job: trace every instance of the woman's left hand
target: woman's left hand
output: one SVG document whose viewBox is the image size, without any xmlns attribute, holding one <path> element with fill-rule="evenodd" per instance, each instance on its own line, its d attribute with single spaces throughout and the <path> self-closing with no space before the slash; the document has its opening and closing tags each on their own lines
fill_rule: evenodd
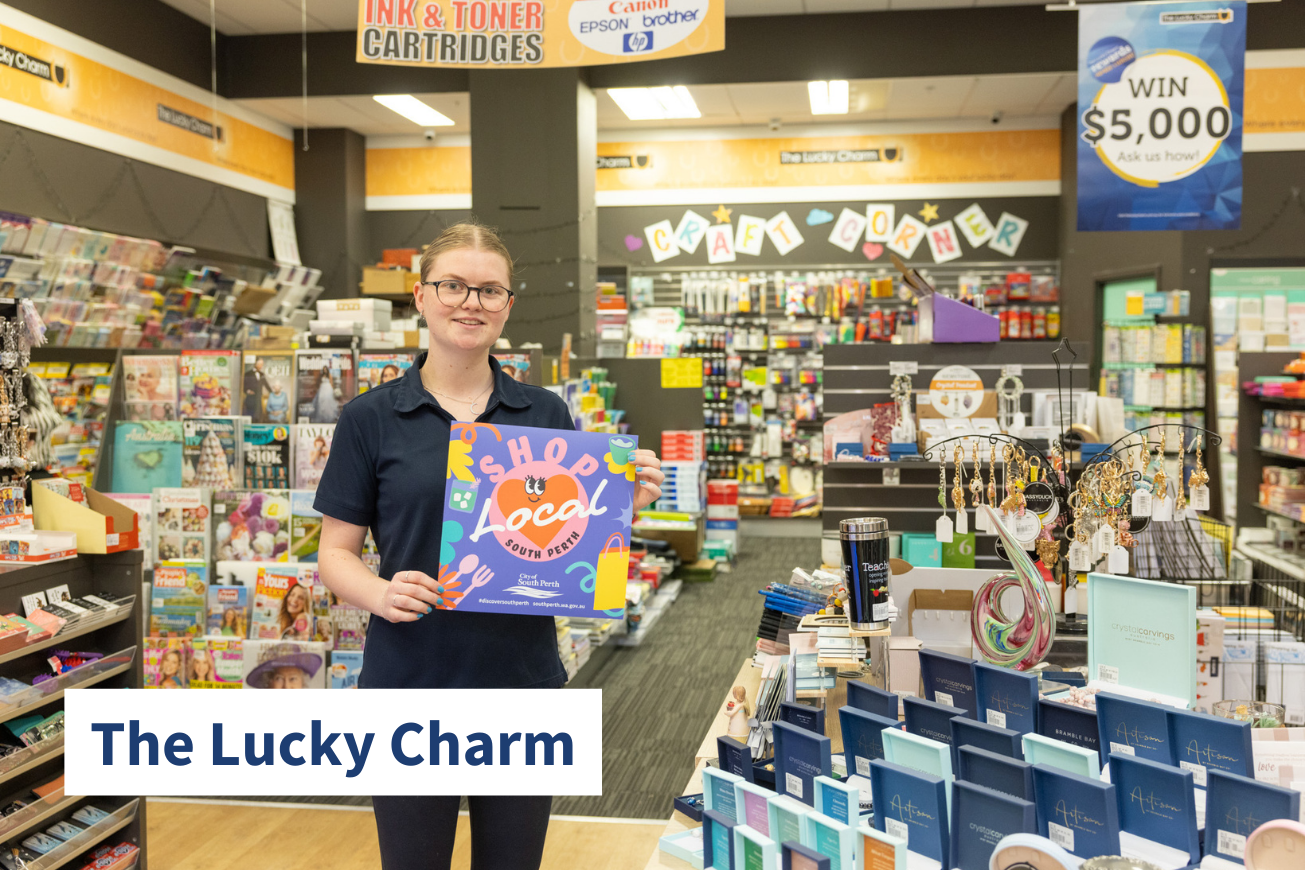
<svg viewBox="0 0 1305 870">
<path fill-rule="evenodd" d="M 634 497 L 634 510 L 638 512 L 659 498 L 661 494 L 660 484 L 664 481 L 664 474 L 660 469 L 661 461 L 651 449 L 637 449 L 632 452 L 632 460 L 638 469 L 636 476 L 636 487 Z"/>
</svg>

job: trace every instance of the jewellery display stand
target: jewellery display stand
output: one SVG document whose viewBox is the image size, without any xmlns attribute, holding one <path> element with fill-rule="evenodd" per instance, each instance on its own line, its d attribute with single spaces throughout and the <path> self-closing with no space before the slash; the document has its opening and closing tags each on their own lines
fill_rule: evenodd
<svg viewBox="0 0 1305 870">
<path fill-rule="evenodd" d="M 92 686 L 97 689 L 141 688 L 143 678 L 139 652 L 142 642 L 142 625 L 135 600 L 106 616 L 88 616 L 65 625 L 59 634 L 0 655 L 0 676 L 25 677 L 40 668 L 40 655 L 56 648 L 103 652 L 105 657 L 9 698 L 0 707 L 0 721 L 31 713 L 46 717 L 62 709 L 65 689 Z M 79 867 L 88 862 L 86 853 L 98 846 L 129 842 L 140 848 L 137 868 L 146 869 L 146 802 L 140 797 L 102 797 L 65 795 L 62 788 L 0 819 L 0 847 L 7 851 L 32 834 L 71 817 L 80 806 L 90 804 L 111 814 L 66 844 L 26 865 L 33 870 L 53 870 L 62 866 Z M 140 595 L 142 556 L 139 550 L 107 555 L 85 556 L 53 563 L 0 569 L 0 613 L 22 612 L 22 596 L 65 584 L 73 597 L 102 593 L 125 599 Z M 0 760 L 0 804 L 6 805 L 63 773 L 64 755 L 63 738 L 61 734 Z"/>
</svg>

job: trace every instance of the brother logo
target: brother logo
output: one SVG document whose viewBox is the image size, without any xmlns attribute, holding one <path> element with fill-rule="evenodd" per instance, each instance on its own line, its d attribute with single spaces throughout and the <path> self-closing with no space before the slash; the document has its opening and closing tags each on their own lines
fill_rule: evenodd
<svg viewBox="0 0 1305 870">
<path fill-rule="evenodd" d="M 633 32 L 624 35 L 623 40 L 623 51 L 627 53 L 645 52 L 653 50 L 653 30 Z"/>
</svg>

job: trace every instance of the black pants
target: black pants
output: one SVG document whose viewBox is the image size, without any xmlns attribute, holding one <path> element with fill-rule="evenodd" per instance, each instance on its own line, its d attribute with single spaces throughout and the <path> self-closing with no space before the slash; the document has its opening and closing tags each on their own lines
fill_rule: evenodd
<svg viewBox="0 0 1305 870">
<path fill-rule="evenodd" d="M 390 796 L 373 798 L 383 870 L 448 870 L 453 853 L 460 800 L 459 796 Z M 541 861 L 553 798 L 546 796 L 473 796 L 468 798 L 472 841 L 472 870 L 537 870 Z"/>
</svg>

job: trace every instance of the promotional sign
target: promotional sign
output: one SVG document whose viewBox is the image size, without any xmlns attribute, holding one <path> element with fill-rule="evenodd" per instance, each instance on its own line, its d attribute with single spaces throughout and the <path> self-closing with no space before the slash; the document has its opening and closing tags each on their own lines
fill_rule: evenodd
<svg viewBox="0 0 1305 870">
<path fill-rule="evenodd" d="M 1079 9 L 1078 227 L 1079 231 L 1237 229 L 1241 218 L 1243 103 L 1247 4 L 1242 0 L 1219 2 L 1100 5 Z"/>
<path fill-rule="evenodd" d="M 357 62 L 437 67 L 526 68 L 587 66 L 659 59 L 724 50 L 724 0 L 472 0 L 359 0 Z"/>
<path fill-rule="evenodd" d="M 450 442 L 441 559 L 442 609 L 594 617 L 622 617 L 625 601 L 635 476 L 633 453 L 638 440 L 631 436 L 454 422 Z"/>
</svg>

